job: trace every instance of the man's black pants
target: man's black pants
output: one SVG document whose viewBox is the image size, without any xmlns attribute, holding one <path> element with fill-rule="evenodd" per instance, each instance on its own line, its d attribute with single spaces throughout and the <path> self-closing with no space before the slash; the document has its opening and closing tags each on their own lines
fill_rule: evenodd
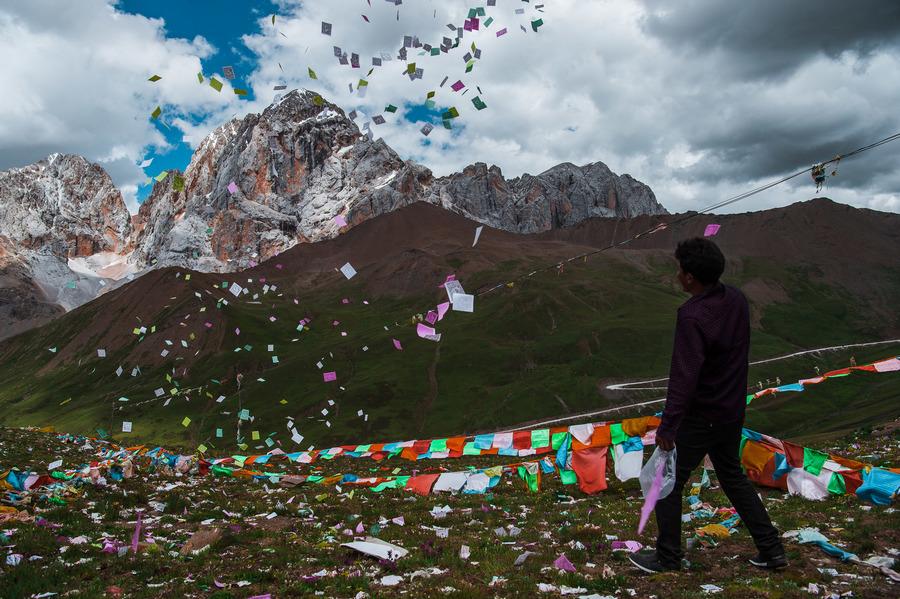
<svg viewBox="0 0 900 599">
<path fill-rule="evenodd" d="M 739 454 L 743 421 L 725 424 L 714 424 L 686 416 L 679 429 L 676 439 L 676 483 L 671 493 L 657 503 L 655 510 L 659 533 L 656 546 L 657 556 L 661 563 L 669 567 L 679 567 L 683 554 L 681 546 L 681 522 L 684 487 L 691 474 L 708 453 L 714 467 L 720 485 L 751 535 L 759 551 L 766 557 L 773 557 L 784 553 L 777 529 L 773 525 L 755 489 L 742 470 Z"/>
</svg>

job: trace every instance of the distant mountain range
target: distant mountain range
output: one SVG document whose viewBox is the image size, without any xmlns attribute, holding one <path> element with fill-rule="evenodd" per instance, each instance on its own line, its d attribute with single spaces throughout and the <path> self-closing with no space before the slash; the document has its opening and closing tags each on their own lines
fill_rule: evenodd
<svg viewBox="0 0 900 599">
<path fill-rule="evenodd" d="M 362 133 L 341 109 L 311 92 L 295 90 L 280 98 L 260 114 L 251 114 L 217 128 L 198 146 L 185 173 L 174 170 L 157 183 L 135 217 L 129 215 L 121 195 L 103 169 L 79 156 L 54 154 L 34 165 L 0 172 L 0 340 L 41 323 L 153 268 L 177 265 L 203 272 L 233 272 L 249 268 L 300 243 L 327 240 L 369 219 L 417 202 L 428 202 L 490 226 L 514 233 L 533 233 L 572 226 L 592 217 L 629 217 L 667 214 L 648 186 L 627 175 L 618 176 L 600 161 L 580 167 L 565 162 L 535 176 L 527 174 L 507 181 L 498 167 L 477 163 L 447 177 L 434 177 L 428 168 L 402 159 L 382 140 Z"/>
</svg>

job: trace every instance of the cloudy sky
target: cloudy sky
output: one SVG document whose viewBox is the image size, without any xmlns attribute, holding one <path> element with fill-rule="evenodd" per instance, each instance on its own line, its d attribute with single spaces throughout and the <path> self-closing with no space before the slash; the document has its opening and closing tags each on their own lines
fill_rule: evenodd
<svg viewBox="0 0 900 599">
<path fill-rule="evenodd" d="M 887 0 L 754 0 L 737 3 L 718 0 L 497 0 L 493 7 L 485 0 L 349 0 L 229 0 L 0 0 L 0 50 L 4 59 L 6 88 L 0 98 L 0 169 L 26 165 L 54 152 L 76 152 L 102 164 L 112 175 L 132 209 L 150 192 L 144 181 L 165 169 L 186 167 L 193 148 L 211 129 L 235 116 L 261 111 L 275 98 L 275 85 L 312 89 L 359 116 L 358 125 L 381 113 L 387 120 L 372 130 L 402 155 L 444 175 L 477 161 L 498 164 L 507 177 L 540 172 L 563 161 L 581 164 L 598 161 L 647 183 L 670 211 L 696 210 L 817 162 L 900 131 L 900 3 Z M 822 194 L 858 206 L 900 213 L 900 140 L 842 163 Z M 476 7 L 486 7 L 477 31 L 466 31 L 459 47 L 436 57 L 411 48 L 405 62 L 396 56 L 406 34 L 435 46 Z M 727 208 L 741 213 L 814 198 L 815 188 L 806 176 Z M 332 47 L 360 55 L 360 69 L 338 63 Z M 442 126 L 439 110 L 454 106 L 460 114 L 449 131 Z M 468 74 L 463 56 L 474 44 L 482 53 Z M 403 73 L 411 61 L 424 72 L 413 82 Z M 435 91 L 436 111 L 423 106 L 428 91 Z M 210 75 L 226 83 L 220 93 L 208 85 Z M 373 57 L 392 56 L 369 75 Z M 428 121 L 437 127 L 426 139 L 418 130 Z M 229 82 L 221 75 L 225 66 L 232 66 L 237 77 Z M 363 98 L 357 88 L 360 77 L 370 82 Z M 471 101 L 477 94 L 488 108 L 478 111 Z M 158 104 L 163 114 L 154 122 L 149 115 Z M 331 35 L 322 35 L 322 21 L 332 24 Z M 458 79 L 466 86 L 457 93 L 449 87 Z M 396 114 L 382 112 L 389 103 L 398 107 Z M 246 97 L 233 94 L 233 88 L 248 89 Z M 138 167 L 147 158 L 155 159 L 148 168 Z"/>
</svg>

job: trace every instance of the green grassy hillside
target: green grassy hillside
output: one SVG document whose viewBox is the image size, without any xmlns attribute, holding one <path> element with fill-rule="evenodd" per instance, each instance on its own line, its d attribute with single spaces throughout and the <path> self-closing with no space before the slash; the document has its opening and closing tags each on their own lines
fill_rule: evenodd
<svg viewBox="0 0 900 599">
<path fill-rule="evenodd" d="M 397 297 L 385 296 L 363 304 L 365 271 L 349 282 L 335 273 L 323 284 L 292 290 L 290 277 L 273 272 L 269 282 L 280 286 L 255 304 L 211 287 L 238 280 L 262 294 L 260 282 L 246 283 L 246 275 L 194 275 L 189 282 L 174 268 L 155 272 L 143 294 L 165 294 L 165 303 L 152 314 L 106 319 L 110 324 L 96 328 L 105 312 L 130 301 L 127 288 L 113 301 L 102 298 L 42 328 L 14 338 L 0 354 L 0 401 L 5 425 L 51 425 L 66 431 L 89 432 L 102 427 L 123 441 L 234 449 L 238 408 L 247 408 L 255 419 L 241 427 L 252 447 L 266 448 L 261 441 L 250 441 L 250 430 L 280 442 L 287 451 L 325 445 L 459 434 L 620 405 L 660 396 L 653 392 L 610 393 L 603 388 L 607 382 L 666 376 L 675 310 L 687 296 L 674 288 L 672 260 L 658 251 L 617 252 L 568 266 L 563 273 L 547 272 L 478 298 L 473 315 L 451 311 L 437 327 L 443 336 L 440 344 L 417 338 L 408 317 L 446 298 L 443 290 Z M 882 321 L 841 288 L 818 280 L 811 269 L 755 258 L 733 260 L 726 281 L 752 290 L 761 281 L 785 294 L 753 299 L 752 359 L 768 358 L 807 348 L 882 339 Z M 764 398 L 752 407 L 750 424 L 763 432 L 791 436 L 838 432 L 900 416 L 900 375 L 845 378 L 792 397 Z M 816 363 L 823 371 L 845 365 L 851 351 L 754 366 L 751 380 L 780 377 L 786 383 L 811 374 Z M 467 290 L 533 268 L 534 258 L 501 263 L 462 278 Z M 900 353 L 900 345 L 855 352 L 858 362 Z M 289 416 L 306 439 L 295 447 L 285 426 Z M 450 253 L 442 258 L 466 271 L 466 261 Z M 156 324 L 156 332 L 134 336 L 132 328 Z M 337 382 L 323 383 L 322 371 L 336 371 Z M 299 319 L 312 317 L 308 330 L 296 331 Z M 121 434 L 121 421 L 133 421 L 133 433 Z M 236 392 L 235 373 L 244 372 L 243 390 Z M 403 351 L 394 350 L 391 338 L 401 340 Z M 107 358 L 97 358 L 96 348 L 107 348 Z M 370 415 L 367 422 L 357 415 L 359 409 Z M 158 387 L 167 395 L 155 399 Z M 140 376 L 129 376 L 140 365 Z"/>
</svg>

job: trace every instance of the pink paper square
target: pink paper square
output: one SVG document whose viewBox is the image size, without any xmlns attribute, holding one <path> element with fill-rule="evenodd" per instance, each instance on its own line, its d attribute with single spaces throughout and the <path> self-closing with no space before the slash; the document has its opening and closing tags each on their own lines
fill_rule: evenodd
<svg viewBox="0 0 900 599">
<path fill-rule="evenodd" d="M 704 231 L 704 237 L 715 236 L 718 232 L 720 228 L 720 224 L 708 224 Z"/>
<path fill-rule="evenodd" d="M 417 334 L 419 337 L 434 336 L 436 333 L 435 329 L 426 325 L 422 323 L 417 323 Z"/>
<path fill-rule="evenodd" d="M 279 270 L 283 269 L 283 264 L 279 263 L 275 265 L 276 269 L 280 269 Z"/>
<path fill-rule="evenodd" d="M 233 181 L 228 184 L 227 188 L 230 193 L 233 194 L 237 193 L 238 189 L 238 187 L 234 181 Z"/>
<path fill-rule="evenodd" d="M 343 227 L 347 225 L 347 221 L 345 219 L 342 215 L 338 215 L 334 217 L 334 221 L 337 225 L 339 227 Z"/>
<path fill-rule="evenodd" d="M 402 349 L 403 349 L 400 341 L 396 339 L 392 339 L 393 344 L 395 348 L 396 349 L 402 351 Z"/>
<path fill-rule="evenodd" d="M 448 311 L 450 307 L 450 302 L 445 302 L 437 305 L 438 316 L 437 320 L 440 321 Z"/>
<path fill-rule="evenodd" d="M 342 304 L 349 304 L 350 302 L 351 301 L 347 298 L 343 298 L 345 299 L 342 299 Z"/>
<path fill-rule="evenodd" d="M 331 382 L 336 380 L 336 372 L 331 371 L 333 372 L 327 372 L 323 373 L 323 376 L 324 382 Z"/>
<path fill-rule="evenodd" d="M 500 37 L 506 34 L 507 32 L 507 28 L 503 28 L 496 32 L 496 37 Z"/>
<path fill-rule="evenodd" d="M 450 86 L 452 90 L 457 92 L 464 88 L 465 86 L 461 80 L 459 80 Z"/>
<path fill-rule="evenodd" d="M 425 319 L 428 323 L 433 325 L 437 320 L 438 318 L 438 314 L 434 311 L 429 311 L 427 314 Z"/>
</svg>

